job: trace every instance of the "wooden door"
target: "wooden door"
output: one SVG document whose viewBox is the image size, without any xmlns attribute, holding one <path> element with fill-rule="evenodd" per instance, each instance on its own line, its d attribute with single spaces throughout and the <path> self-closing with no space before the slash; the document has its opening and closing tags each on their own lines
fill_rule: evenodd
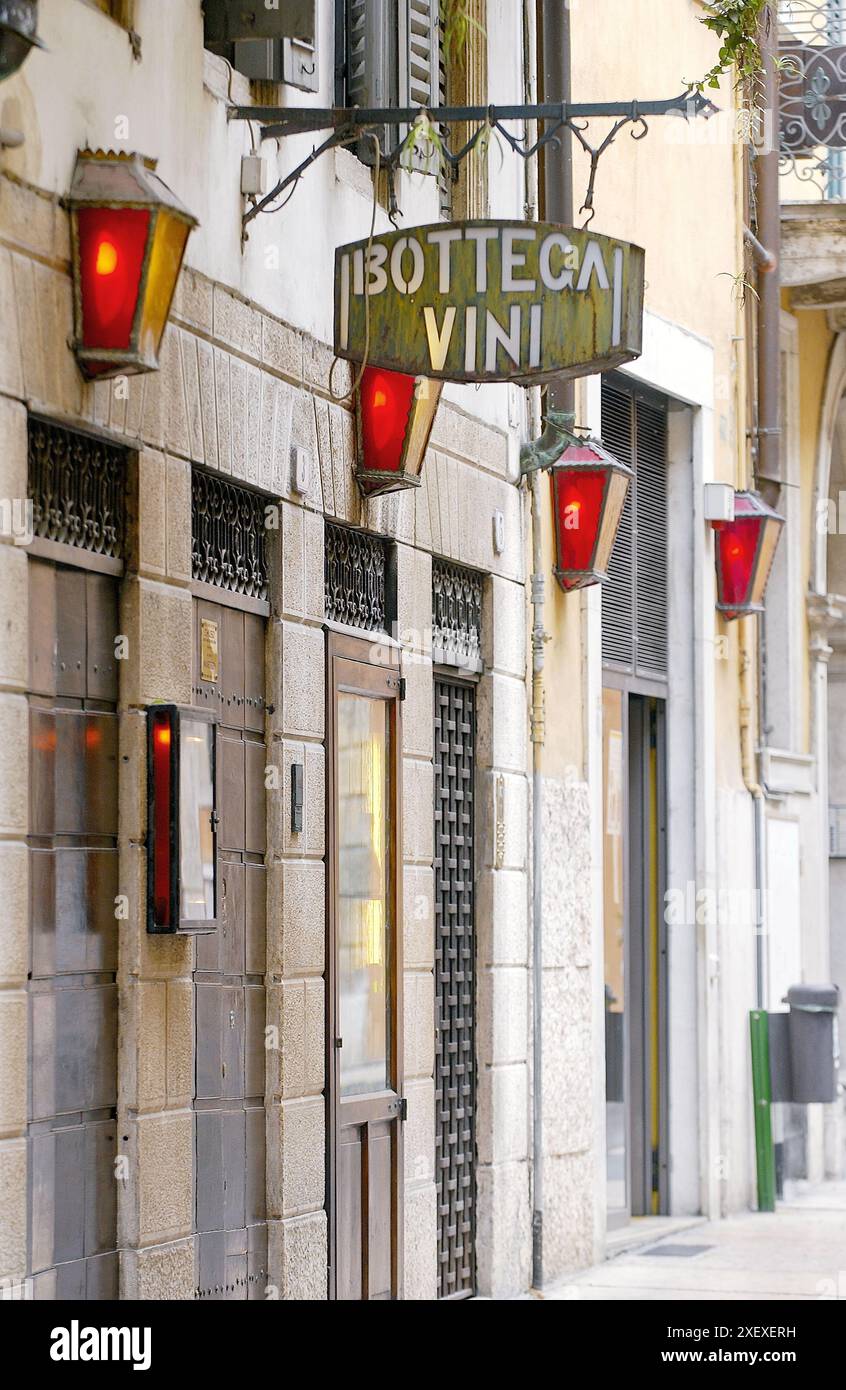
<svg viewBox="0 0 846 1390">
<path fill-rule="evenodd" d="M 329 991 L 328 1029 L 329 1127 L 330 1294 L 344 1300 L 397 1299 L 402 1289 L 402 983 L 401 928 L 398 906 L 401 901 L 398 769 L 401 745 L 399 704 L 401 689 L 398 665 L 370 664 L 370 642 L 332 635 L 328 657 L 329 751 L 328 803 Z"/>
</svg>

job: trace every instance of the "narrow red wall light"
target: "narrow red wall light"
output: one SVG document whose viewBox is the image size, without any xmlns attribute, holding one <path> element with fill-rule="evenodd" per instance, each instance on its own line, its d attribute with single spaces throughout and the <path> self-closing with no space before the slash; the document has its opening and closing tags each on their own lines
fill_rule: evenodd
<svg viewBox="0 0 846 1390">
<path fill-rule="evenodd" d="M 206 712 L 170 705 L 154 705 L 148 711 L 147 930 L 151 933 L 207 933 L 217 930 L 217 785 L 216 728 Z"/>
<path fill-rule="evenodd" d="M 156 161 L 136 154 L 80 150 L 67 203 L 70 213 L 74 291 L 75 351 L 80 368 L 87 378 L 97 378 L 155 370 L 188 237 L 197 222 L 156 175 Z"/>
<path fill-rule="evenodd" d="M 738 491 L 735 495 L 735 517 L 733 521 L 717 521 L 712 523 L 716 532 L 717 608 L 730 620 L 763 610 L 765 591 L 784 519 L 755 493 Z"/>
<path fill-rule="evenodd" d="M 570 444 L 550 470 L 555 538 L 555 575 L 562 588 L 569 591 L 602 582 L 606 577 L 614 542 L 633 471 L 616 458 L 597 440 L 587 439 L 576 445 Z"/>
<path fill-rule="evenodd" d="M 159 706 L 150 711 L 148 723 L 148 930 L 153 933 L 172 932 L 177 930 L 179 917 L 177 860 L 178 776 L 178 712 L 175 706 Z"/>
<path fill-rule="evenodd" d="M 368 496 L 420 485 L 422 468 L 442 389 L 441 382 L 371 367 L 365 367 L 357 392 L 358 483 L 363 495 Z"/>
</svg>

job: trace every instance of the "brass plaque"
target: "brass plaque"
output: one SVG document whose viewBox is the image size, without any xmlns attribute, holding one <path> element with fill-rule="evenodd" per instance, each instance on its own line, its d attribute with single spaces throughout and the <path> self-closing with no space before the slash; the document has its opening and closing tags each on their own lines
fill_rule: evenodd
<svg viewBox="0 0 846 1390">
<path fill-rule="evenodd" d="M 201 664 L 201 680 L 210 682 L 217 683 L 219 675 L 218 623 L 208 619 L 201 619 L 200 628 Z"/>
</svg>

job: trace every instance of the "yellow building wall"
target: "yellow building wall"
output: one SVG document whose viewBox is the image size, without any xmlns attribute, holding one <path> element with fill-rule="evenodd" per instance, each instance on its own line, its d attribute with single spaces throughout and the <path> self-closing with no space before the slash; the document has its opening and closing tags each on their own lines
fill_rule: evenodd
<svg viewBox="0 0 846 1390">
<path fill-rule="evenodd" d="M 740 155 L 731 81 L 724 81 L 720 90 L 709 93 L 721 112 L 709 121 L 667 117 L 653 118 L 646 138 L 633 140 L 630 127 L 622 130 L 599 163 L 594 200 L 594 229 L 642 245 L 646 253 L 646 309 L 707 341 L 714 349 L 715 477 L 740 485 L 746 479 L 744 323 L 737 278 L 743 270 Z M 661 99 L 677 95 L 709 69 L 717 58 L 718 41 L 698 22 L 703 11 L 697 0 L 601 0 L 602 24 L 595 3 L 572 5 L 572 54 L 573 100 Z M 584 748 L 580 699 L 581 641 L 580 596 L 564 594 L 550 577 L 546 624 L 553 637 L 546 649 L 547 731 L 543 770 L 554 777 L 574 768 L 583 776 Z M 740 781 L 737 632 L 726 631 L 717 673 L 717 697 L 725 743 L 725 766 L 717 771 L 728 781 Z M 576 225 L 585 222 L 579 211 L 587 188 L 588 160 L 574 141 L 574 199 Z M 553 554 L 548 481 L 544 478 L 544 565 L 550 576 Z M 596 144 L 609 128 L 609 122 L 591 122 L 590 136 Z"/>
</svg>

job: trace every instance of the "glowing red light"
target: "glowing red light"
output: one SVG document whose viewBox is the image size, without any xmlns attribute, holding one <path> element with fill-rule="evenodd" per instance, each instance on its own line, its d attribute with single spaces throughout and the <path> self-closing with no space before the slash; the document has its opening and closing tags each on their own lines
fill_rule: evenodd
<svg viewBox="0 0 846 1390">
<path fill-rule="evenodd" d="M 118 260 L 118 253 L 113 243 L 105 239 L 98 244 L 95 267 L 96 275 L 106 276 L 115 272 Z"/>
<path fill-rule="evenodd" d="M 376 368 L 365 368 L 360 387 L 361 426 L 365 468 L 369 470 L 399 472 L 402 465 L 405 436 L 414 399 L 415 377 Z"/>
<path fill-rule="evenodd" d="M 754 516 L 736 516 L 735 520 L 724 525 L 717 532 L 718 561 L 721 574 L 721 602 L 727 610 L 739 610 L 748 603 L 754 572 L 762 521 L 760 517 Z"/>
<path fill-rule="evenodd" d="M 593 569 L 593 560 L 602 514 L 607 476 L 605 470 L 587 471 L 583 469 L 570 471 L 563 468 L 552 472 L 553 502 L 557 512 L 557 551 L 556 564 L 559 571 L 580 574 Z"/>
<path fill-rule="evenodd" d="M 80 260 L 80 286 L 83 324 L 82 343 L 85 348 L 129 349 L 144 267 L 151 213 L 145 209 L 132 210 L 92 207 L 80 209 L 78 216 Z"/>
<path fill-rule="evenodd" d="M 153 907 L 155 926 L 160 927 L 171 927 L 171 804 L 172 796 L 171 735 L 170 714 L 153 714 L 153 757 L 152 778 L 153 782 L 152 833 L 152 845 L 148 848 L 153 857 Z"/>
</svg>

